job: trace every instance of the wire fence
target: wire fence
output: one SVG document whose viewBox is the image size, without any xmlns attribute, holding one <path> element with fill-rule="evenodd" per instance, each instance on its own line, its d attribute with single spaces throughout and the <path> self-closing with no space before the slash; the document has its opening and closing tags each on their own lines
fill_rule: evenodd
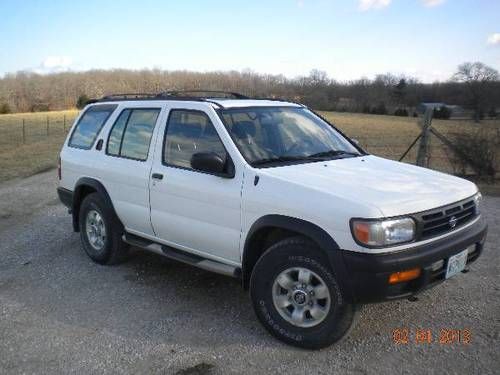
<svg viewBox="0 0 500 375">
<path fill-rule="evenodd" d="M 66 111 L 40 114 L 35 113 L 31 114 L 7 115 L 0 116 L 0 146 L 2 149 L 16 147 L 20 145 L 31 144 L 36 142 L 58 140 L 65 137 L 74 120 L 77 115 L 77 111 Z"/>
</svg>

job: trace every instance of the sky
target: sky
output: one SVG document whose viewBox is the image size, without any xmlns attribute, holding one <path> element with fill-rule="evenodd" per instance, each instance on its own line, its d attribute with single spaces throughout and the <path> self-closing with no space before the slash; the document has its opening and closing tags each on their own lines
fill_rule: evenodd
<svg viewBox="0 0 500 375">
<path fill-rule="evenodd" d="M 250 1 L 224 0 L 139 0 L 74 0 L 70 1 L 48 0 L 0 0 L 0 75 L 21 70 L 43 73 L 119 68 L 209 71 L 220 70 L 249 70 L 260 73 L 283 74 L 288 77 L 307 75 L 313 69 L 324 70 L 333 80 L 346 81 L 363 77 L 371 78 L 380 73 L 404 74 L 428 82 L 448 80 L 461 62 L 481 61 L 500 71 L 500 0 L 254 0 Z"/>
</svg>

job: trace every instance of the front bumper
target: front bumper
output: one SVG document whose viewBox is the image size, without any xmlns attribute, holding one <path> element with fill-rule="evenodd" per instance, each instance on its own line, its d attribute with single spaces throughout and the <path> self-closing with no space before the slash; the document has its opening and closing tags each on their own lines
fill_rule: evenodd
<svg viewBox="0 0 500 375">
<path fill-rule="evenodd" d="M 487 225 L 481 217 L 477 222 L 457 233 L 424 245 L 413 248 L 392 253 L 378 254 L 371 254 L 348 251 L 342 251 L 343 260 L 349 280 L 350 288 L 354 302 L 359 303 L 378 302 L 409 297 L 421 291 L 434 286 L 445 280 L 447 261 L 449 257 L 456 254 L 472 245 L 475 249 L 469 252 L 467 262 L 469 264 L 477 259 L 482 252 L 487 232 Z M 390 273 L 411 269 L 419 266 L 422 270 L 421 274 L 417 279 L 392 285 L 388 283 Z M 443 259 L 443 266 L 439 269 L 433 270 L 431 265 Z"/>
</svg>

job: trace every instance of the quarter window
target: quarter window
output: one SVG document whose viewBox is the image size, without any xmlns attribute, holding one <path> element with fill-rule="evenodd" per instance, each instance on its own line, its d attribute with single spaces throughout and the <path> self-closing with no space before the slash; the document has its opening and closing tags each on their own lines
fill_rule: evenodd
<svg viewBox="0 0 500 375">
<path fill-rule="evenodd" d="M 117 107 L 117 105 L 95 105 L 88 108 L 79 120 L 72 134 L 69 142 L 69 146 L 72 147 L 86 149 L 90 149 L 95 141 L 98 134 L 109 117 Z"/>
<path fill-rule="evenodd" d="M 197 153 L 212 152 L 217 154 L 225 161 L 227 157 L 227 153 L 212 123 L 207 115 L 203 112 L 192 110 L 171 110 L 167 126 L 164 149 L 163 162 L 167 165 L 191 169 L 191 159 L 193 155 Z"/>
<path fill-rule="evenodd" d="M 161 109 L 150 109 L 140 108 L 138 109 L 127 109 L 122 112 L 115 123 L 108 139 L 107 154 L 111 155 L 143 161 L 147 159 L 152 135 L 160 110 Z"/>
</svg>

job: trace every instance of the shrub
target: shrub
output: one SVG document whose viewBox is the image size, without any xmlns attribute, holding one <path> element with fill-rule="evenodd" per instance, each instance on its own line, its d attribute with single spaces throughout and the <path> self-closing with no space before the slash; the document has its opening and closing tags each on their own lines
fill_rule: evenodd
<svg viewBox="0 0 500 375">
<path fill-rule="evenodd" d="M 450 161 L 456 173 L 465 174 L 468 165 L 475 171 L 478 177 L 487 177 L 492 179 L 495 177 L 497 161 L 500 154 L 500 132 L 494 134 L 489 130 L 482 129 L 474 133 L 460 133 L 452 135 L 452 142 L 455 148 L 453 156 Z"/>
<path fill-rule="evenodd" d="M 8 103 L 2 103 L 0 106 L 0 114 L 6 114 L 11 113 L 11 111 L 10 107 Z"/>
<path fill-rule="evenodd" d="M 384 102 L 381 102 L 376 106 L 372 108 L 371 112 L 372 114 L 383 115 L 387 114 L 387 110 Z"/>
<path fill-rule="evenodd" d="M 408 113 L 407 109 L 403 108 L 398 108 L 394 113 L 395 117 L 396 116 L 408 117 Z"/>
<path fill-rule="evenodd" d="M 86 105 L 90 98 L 87 95 L 83 94 L 79 96 L 77 100 L 76 107 L 79 109 L 83 109 Z"/>
<path fill-rule="evenodd" d="M 496 109 L 495 107 L 491 107 L 488 113 L 488 116 L 491 118 L 496 118 L 498 114 L 497 115 Z"/>
</svg>

